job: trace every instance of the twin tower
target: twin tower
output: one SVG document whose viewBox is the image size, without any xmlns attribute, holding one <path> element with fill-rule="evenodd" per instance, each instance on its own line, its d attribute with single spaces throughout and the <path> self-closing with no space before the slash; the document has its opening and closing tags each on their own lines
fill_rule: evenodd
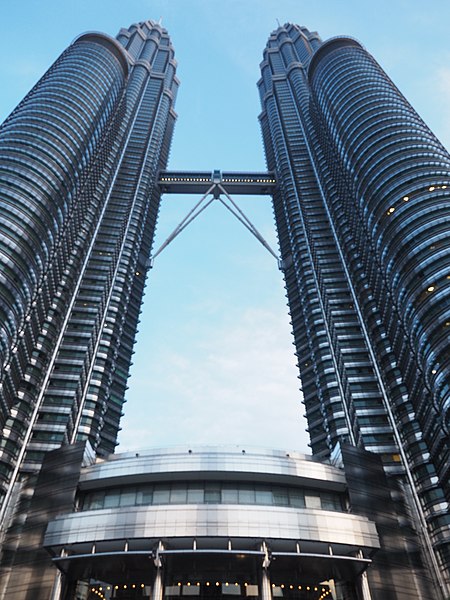
<svg viewBox="0 0 450 600">
<path fill-rule="evenodd" d="M 176 115 L 174 107 L 178 86 L 173 48 L 166 30 L 150 20 L 120 31 L 116 39 L 96 33 L 82 35 L 71 44 L 0 127 L 0 483 L 3 531 L 20 503 L 27 476 L 37 472 L 49 451 L 86 441 L 99 458 L 114 452 L 161 194 L 167 191 L 269 193 L 272 197 L 313 454 L 322 463 L 354 448 L 377 456 L 407 526 L 419 540 L 420 551 L 410 554 L 411 564 L 425 563 L 430 579 L 429 597 L 445 597 L 450 579 L 450 232 L 450 156 L 369 53 L 354 39 L 339 36 L 323 43 L 317 34 L 288 23 L 271 34 L 264 53 L 258 85 L 262 107 L 260 118 L 268 170 L 265 174 L 172 173 L 166 170 Z"/>
</svg>

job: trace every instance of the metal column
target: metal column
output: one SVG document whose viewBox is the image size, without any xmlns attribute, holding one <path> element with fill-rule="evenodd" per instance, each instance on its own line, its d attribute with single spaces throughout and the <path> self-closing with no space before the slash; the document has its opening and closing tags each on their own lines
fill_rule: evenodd
<svg viewBox="0 0 450 600">
<path fill-rule="evenodd" d="M 156 568 L 156 572 L 151 595 L 151 600 L 163 600 L 163 583 L 162 562 L 160 557 L 159 552 L 164 549 L 162 542 L 159 543 L 154 562 Z"/>
<path fill-rule="evenodd" d="M 261 549 L 265 554 L 262 565 L 261 580 L 261 585 L 260 600 L 272 600 L 272 593 L 271 588 L 270 577 L 268 572 L 268 568 L 270 564 L 270 557 L 269 552 L 267 546 L 265 542 L 262 543 Z"/>
</svg>

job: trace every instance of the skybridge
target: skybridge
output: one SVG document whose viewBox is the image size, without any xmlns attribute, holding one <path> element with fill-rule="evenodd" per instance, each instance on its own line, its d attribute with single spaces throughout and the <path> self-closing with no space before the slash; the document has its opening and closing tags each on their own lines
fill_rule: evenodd
<svg viewBox="0 0 450 600">
<path fill-rule="evenodd" d="M 268 172 L 222 172 L 218 170 L 213 171 L 161 171 L 159 175 L 158 183 L 163 193 L 172 194 L 199 194 L 212 193 L 217 199 L 226 190 L 229 194 L 244 195 L 272 195 L 276 184 L 274 173 Z"/>
<path fill-rule="evenodd" d="M 215 201 L 219 201 L 228 211 L 232 213 L 278 262 L 281 269 L 281 262 L 278 256 L 238 205 L 231 195 L 273 195 L 276 185 L 275 173 L 269 172 L 223 172 L 219 170 L 212 171 L 160 171 L 158 178 L 158 184 L 162 194 L 178 194 L 201 195 L 200 199 L 153 255 L 149 261 L 149 267 L 153 266 L 154 259 L 202 212 Z"/>
</svg>

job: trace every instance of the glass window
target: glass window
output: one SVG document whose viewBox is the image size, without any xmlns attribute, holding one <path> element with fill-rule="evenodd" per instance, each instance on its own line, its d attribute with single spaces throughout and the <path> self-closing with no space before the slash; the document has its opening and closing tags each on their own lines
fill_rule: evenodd
<svg viewBox="0 0 450 600">
<path fill-rule="evenodd" d="M 273 586 L 272 589 L 272 596 L 275 597 L 283 597 L 283 591 L 281 587 L 279 586 Z"/>
<path fill-rule="evenodd" d="M 175 585 L 167 585 L 169 586 L 165 586 L 164 593 L 165 596 L 179 596 L 180 594 L 181 586 Z"/>
<path fill-rule="evenodd" d="M 91 495 L 90 496 L 88 500 L 88 509 L 91 510 L 99 509 L 103 508 L 104 498 L 104 492 L 99 492 Z"/>
<path fill-rule="evenodd" d="M 273 494 L 271 490 L 269 489 L 259 489 L 261 490 L 256 489 L 255 492 L 256 504 L 272 505 L 273 503 Z"/>
<path fill-rule="evenodd" d="M 240 596 L 241 594 L 241 587 L 240 585 L 236 585 L 233 583 L 229 583 L 231 584 L 224 583 L 226 584 L 222 584 L 222 593 L 223 595 L 227 595 Z"/>
<path fill-rule="evenodd" d="M 298 490 L 290 490 L 289 493 L 289 497 L 290 505 L 294 507 L 301 508 L 305 508 L 305 499 L 304 494 L 302 491 Z"/>
<path fill-rule="evenodd" d="M 149 487 L 143 488 L 138 490 L 136 494 L 136 504 L 139 505 L 151 505 L 153 501 L 153 490 L 152 486 L 147 486 Z"/>
<path fill-rule="evenodd" d="M 236 489 L 226 488 L 222 490 L 222 502 L 224 503 L 233 504 L 237 504 L 238 502 L 238 490 Z"/>
<path fill-rule="evenodd" d="M 321 507 L 321 500 L 319 495 L 312 492 L 306 492 L 305 495 L 305 502 L 306 508 L 316 509 L 320 509 Z"/>
<path fill-rule="evenodd" d="M 187 492 L 185 484 L 174 484 L 171 491 L 170 498 L 170 503 L 181 504 L 186 503 L 187 499 Z"/>
<path fill-rule="evenodd" d="M 183 592 L 183 596 L 199 596 L 200 594 L 200 586 L 192 585 L 184 585 L 182 586 Z"/>
<path fill-rule="evenodd" d="M 287 506 L 289 503 L 288 489 L 284 489 L 284 490 L 280 488 L 281 489 L 274 489 L 273 492 L 273 496 L 274 504 L 280 506 Z"/>
<path fill-rule="evenodd" d="M 128 490 L 123 490 L 120 497 L 120 505 L 121 507 L 128 506 L 134 506 L 136 503 L 136 491 L 133 489 L 126 489 Z"/>
<path fill-rule="evenodd" d="M 204 501 L 206 503 L 221 503 L 221 483 L 213 483 L 205 482 Z"/>
<path fill-rule="evenodd" d="M 153 504 L 167 504 L 169 503 L 170 491 L 167 487 L 166 489 L 155 489 L 153 493 Z"/>
<path fill-rule="evenodd" d="M 201 504 L 205 503 L 214 504 L 270 505 L 283 506 L 288 506 L 299 509 L 308 508 L 343 511 L 342 500 L 339 494 L 322 491 L 307 490 L 291 487 L 258 483 L 250 485 L 242 482 L 176 482 L 171 485 L 166 483 L 143 484 L 135 487 L 115 488 L 105 491 L 93 492 L 86 495 L 83 501 L 83 510 L 93 510 L 105 508 L 113 509 L 118 507 L 159 505 L 168 504 Z M 428 501 L 442 500 L 439 496 L 431 490 Z"/>
<path fill-rule="evenodd" d="M 203 488 L 190 486 L 187 492 L 187 502 L 190 503 L 203 503 L 204 501 L 204 492 Z"/>
<path fill-rule="evenodd" d="M 104 508 L 117 508 L 119 505 L 120 496 L 120 492 L 116 490 L 114 490 L 106 493 L 105 499 L 104 502 Z"/>
<path fill-rule="evenodd" d="M 238 494 L 239 503 L 242 504 L 254 504 L 255 502 L 255 491 L 254 489 L 246 488 L 242 488 L 244 489 L 239 489 Z"/>
<path fill-rule="evenodd" d="M 204 493 L 204 502 L 207 503 L 220 503 L 221 501 L 221 493 L 219 489 L 213 490 L 215 489 L 206 489 Z"/>
<path fill-rule="evenodd" d="M 321 505 L 322 509 L 327 510 L 340 510 L 341 508 L 340 498 L 332 494 L 323 492 L 321 495 Z"/>
<path fill-rule="evenodd" d="M 247 585 L 246 588 L 245 586 L 246 596 L 253 597 L 257 597 L 258 595 L 258 586 L 256 585 Z"/>
</svg>

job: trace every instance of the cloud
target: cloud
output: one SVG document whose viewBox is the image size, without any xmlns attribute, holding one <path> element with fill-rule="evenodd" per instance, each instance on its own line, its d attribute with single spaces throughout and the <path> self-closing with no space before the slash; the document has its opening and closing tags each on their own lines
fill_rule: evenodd
<svg viewBox="0 0 450 600">
<path fill-rule="evenodd" d="M 163 348 L 156 364 L 149 364 L 146 375 L 135 382 L 129 399 L 135 406 L 129 420 L 125 417 L 120 450 L 145 446 L 160 446 L 184 443 L 191 444 L 236 444 L 252 446 L 277 447 L 307 452 L 307 438 L 301 417 L 299 384 L 296 375 L 295 359 L 285 318 L 264 309 L 246 309 L 237 320 L 235 313 L 216 330 L 214 338 L 201 334 L 190 346 L 187 353 Z"/>
</svg>

